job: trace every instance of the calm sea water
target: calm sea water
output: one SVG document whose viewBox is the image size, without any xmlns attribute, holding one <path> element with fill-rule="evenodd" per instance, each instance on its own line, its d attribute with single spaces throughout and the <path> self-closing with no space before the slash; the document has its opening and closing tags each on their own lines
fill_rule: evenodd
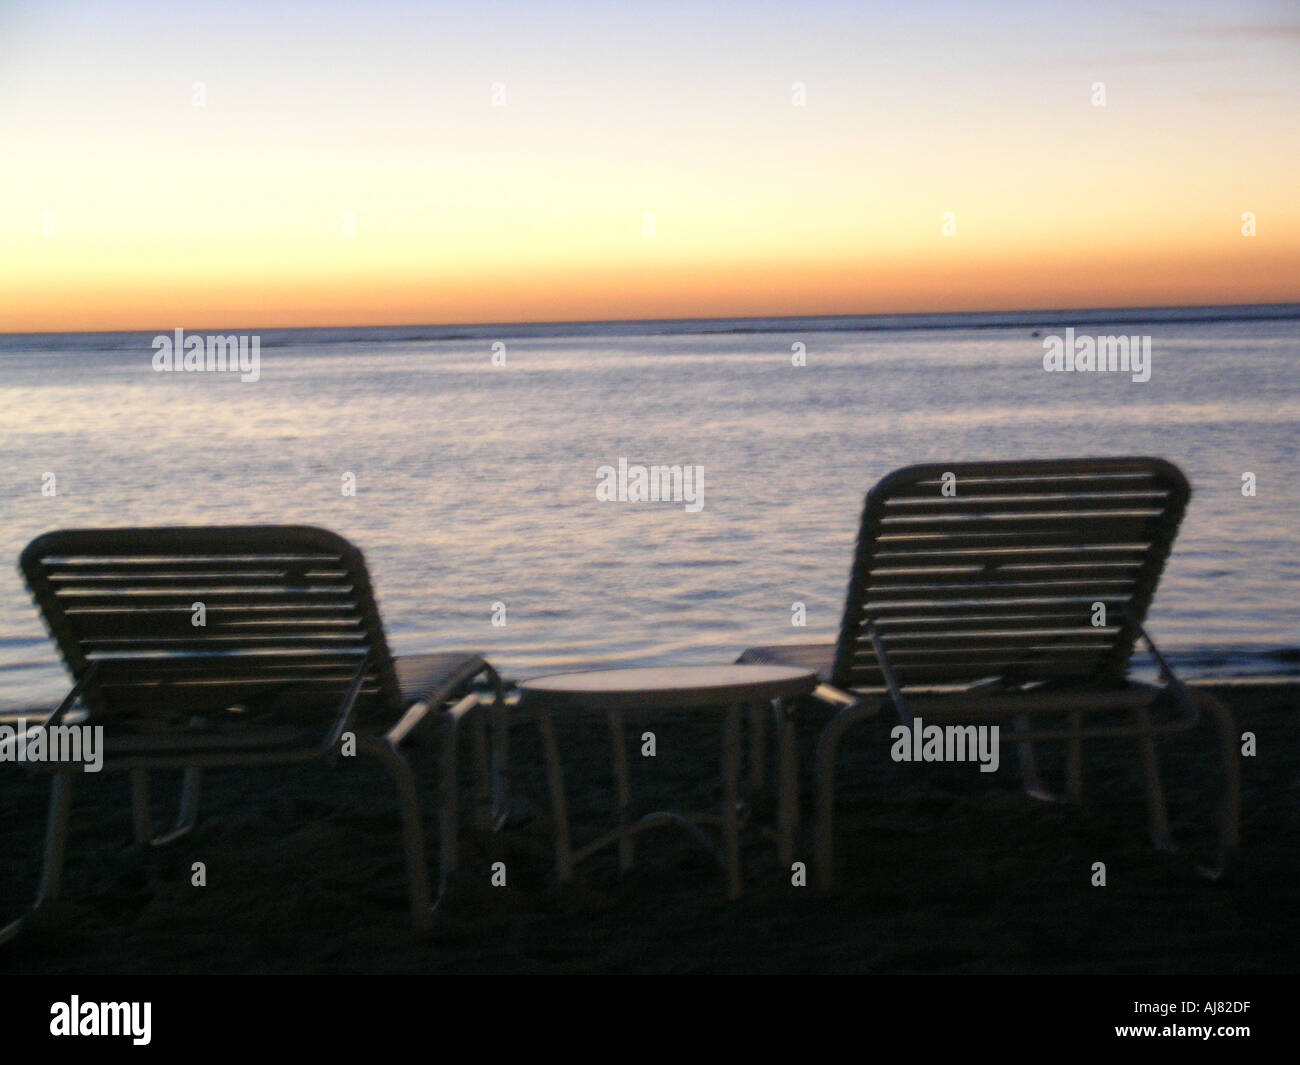
<svg viewBox="0 0 1300 1065">
<path fill-rule="evenodd" d="M 261 331 L 260 381 L 242 384 L 236 375 L 157 373 L 151 367 L 153 333 L 0 336 L 0 585 L 0 707 L 43 705 L 61 696 L 66 679 L 13 565 L 27 540 L 49 528 L 133 524 L 299 522 L 328 526 L 354 540 L 368 556 L 395 651 L 479 648 L 515 677 L 585 664 L 731 661 L 747 645 L 834 637 L 863 493 L 891 468 L 922 461 L 1127 454 L 1159 454 L 1181 465 L 1193 485 L 1193 500 L 1151 613 L 1151 629 L 1192 675 L 1291 670 L 1299 643 L 1300 310 L 1290 306 L 1230 319 L 1216 311 L 598 324 L 563 326 Z M 1152 336 L 1152 376 L 1145 384 L 1118 373 L 1044 373 L 1042 338 L 1069 325 L 1081 332 Z M 597 467 L 618 462 L 703 466 L 703 508 L 597 501 Z M 806 628 L 791 626 L 793 602 L 806 604 Z M 1257 496 L 1242 496 L 1242 473 L 1256 475 Z M 505 344 L 505 366 L 492 365 L 495 341 Z M 806 347 L 806 366 L 791 365 L 795 344 Z M 44 474 L 55 474 L 55 496 L 41 494 Z M 356 496 L 343 495 L 344 474 L 355 475 Z M 505 604 L 503 627 L 492 624 L 496 603 Z"/>
</svg>

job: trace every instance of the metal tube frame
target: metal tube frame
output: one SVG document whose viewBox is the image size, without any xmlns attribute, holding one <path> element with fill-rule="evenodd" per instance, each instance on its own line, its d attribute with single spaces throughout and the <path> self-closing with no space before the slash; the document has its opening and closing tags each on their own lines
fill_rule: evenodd
<svg viewBox="0 0 1300 1065">
<path fill-rule="evenodd" d="M 440 755 L 438 804 L 441 835 L 441 856 L 437 900 L 431 900 L 420 802 L 410 764 L 399 749 L 405 739 L 435 708 L 423 701 L 411 705 L 388 733 L 358 735 L 358 750 L 381 763 L 396 785 L 413 926 L 420 932 L 429 928 L 459 866 L 458 832 L 457 738 L 460 722 L 471 715 L 475 720 L 476 783 L 481 821 L 487 821 L 489 806 L 495 815 L 500 813 L 491 777 L 494 768 L 489 765 L 484 713 L 475 713 L 489 706 L 496 715 L 503 711 L 503 687 L 494 669 L 484 664 L 496 694 L 489 705 L 473 690 L 438 716 Z M 197 818 L 202 769 L 299 764 L 336 755 L 355 716 L 356 704 L 371 664 L 367 658 L 356 671 L 327 735 L 316 744 L 289 753 L 254 751 L 238 755 L 220 752 L 128 757 L 103 769 L 131 773 L 133 826 L 137 843 L 161 847 L 189 833 Z M 75 770 L 63 768 L 53 775 L 40 879 L 33 904 L 26 913 L 0 929 L 0 943 L 7 942 L 58 899 L 65 862 Z M 177 819 L 168 831 L 155 836 L 150 811 L 147 773 L 152 769 L 182 769 L 184 776 Z M 96 675 L 93 663 L 40 727 L 48 728 L 60 721 Z"/>
<path fill-rule="evenodd" d="M 1197 726 L 1202 708 L 1208 712 L 1215 726 L 1224 779 L 1218 813 L 1218 853 L 1213 864 L 1197 866 L 1198 874 L 1216 880 L 1227 873 L 1239 842 L 1240 804 L 1240 768 L 1236 750 L 1237 734 L 1231 711 L 1209 693 L 1193 692 L 1179 679 L 1142 625 L 1134 625 L 1159 666 L 1164 688 L 1152 688 L 1151 701 L 1135 710 L 1136 724 L 1127 728 L 1086 728 L 1082 722 L 1086 707 L 1068 707 L 1069 728 L 1042 730 L 1029 729 L 1028 716 L 1035 708 L 1016 716 L 1017 730 L 1008 738 L 1018 742 L 1026 791 L 1037 798 L 1056 798 L 1041 786 L 1033 746 L 1036 741 L 1061 740 L 1068 742 L 1066 799 L 1078 803 L 1083 797 L 1082 741 L 1096 738 L 1134 738 L 1142 761 L 1149 833 L 1156 848 L 1167 851 L 1174 850 L 1154 737 Z M 815 694 L 835 700 L 841 708 L 823 730 L 817 744 L 814 767 L 814 856 L 816 883 L 827 890 L 834 882 L 834 803 L 835 759 L 841 739 L 850 728 L 879 711 L 880 702 L 867 703 L 824 684 Z M 874 625 L 866 625 L 893 706 L 903 724 L 913 727 L 914 719 Z M 1170 723 L 1152 724 L 1149 712 L 1150 703 L 1167 691 L 1177 700 L 1178 714 Z"/>
</svg>

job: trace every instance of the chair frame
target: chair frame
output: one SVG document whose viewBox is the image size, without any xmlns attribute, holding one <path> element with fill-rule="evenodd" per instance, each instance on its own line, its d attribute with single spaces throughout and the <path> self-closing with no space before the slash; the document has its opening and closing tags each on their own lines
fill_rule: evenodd
<svg viewBox="0 0 1300 1065">
<path fill-rule="evenodd" d="M 843 737 L 855 725 L 892 706 L 902 724 L 914 728 L 913 707 L 924 701 L 926 721 L 971 722 L 1012 718 L 1015 726 L 1006 738 L 1018 743 L 1025 791 L 1037 799 L 1079 802 L 1083 796 L 1082 745 L 1085 740 L 1131 738 L 1136 742 L 1142 763 L 1149 835 L 1158 850 L 1174 850 L 1155 743 L 1157 736 L 1194 729 L 1206 714 L 1214 724 L 1224 780 L 1218 813 L 1218 854 L 1211 864 L 1198 866 L 1199 874 L 1216 879 L 1227 872 L 1239 842 L 1240 770 L 1236 747 L 1239 736 L 1230 710 L 1208 692 L 1192 689 L 1181 681 L 1142 624 L 1191 492 L 1180 470 L 1161 459 L 1122 458 L 919 465 L 900 469 L 881 480 L 866 497 L 852 574 L 830 678 L 813 694 L 838 709 L 818 738 L 814 763 L 814 866 L 818 886 L 829 889 L 834 883 L 834 799 L 836 754 Z M 1169 501 L 1154 531 L 1105 671 L 1117 689 L 1086 691 L 1086 684 L 1104 678 L 1081 674 L 1084 690 L 1066 688 L 1067 677 L 1040 688 L 1007 688 L 1005 680 L 973 681 L 957 692 L 936 694 L 901 683 L 874 616 L 865 616 L 866 584 L 886 502 L 895 488 L 956 473 L 957 479 L 983 476 L 1026 477 L 1143 471 L 1160 476 L 1170 487 Z M 1064 740 L 1068 745 L 1065 796 L 1050 794 L 1039 779 L 1033 743 Z M 885 691 L 876 692 L 855 685 L 854 651 L 865 631 Z M 1137 639 L 1144 641 L 1160 669 L 1160 686 L 1126 680 L 1127 665 Z M 1134 723 L 1121 727 L 1086 727 L 1085 713 L 1118 709 L 1132 711 Z M 1029 719 L 1040 713 L 1067 713 L 1070 722 L 1066 728 L 1033 728 Z M 1172 718 L 1153 723 L 1149 708 L 1167 694 L 1177 708 Z"/>
<path fill-rule="evenodd" d="M 369 649 L 359 662 L 327 728 L 314 742 L 272 748 L 251 742 L 242 749 L 203 749 L 200 743 L 153 750 L 146 748 L 105 759 L 102 770 L 131 774 L 133 835 L 138 845 L 162 847 L 187 835 L 197 823 L 202 773 L 206 769 L 295 765 L 336 760 L 349 733 L 355 736 L 357 753 L 380 763 L 396 786 L 412 923 L 418 932 L 429 928 L 459 866 L 457 741 L 462 722 L 472 724 L 479 828 L 492 829 L 504 822 L 505 797 L 500 782 L 504 760 L 505 686 L 495 669 L 483 659 L 448 695 L 445 703 L 420 700 L 404 706 L 361 552 L 337 534 L 310 526 L 242 526 L 150 529 L 81 530 L 46 534 L 30 543 L 19 565 L 76 682 L 58 706 L 27 732 L 49 730 L 72 719 L 78 705 L 79 723 L 112 727 L 113 714 L 99 715 L 95 707 L 104 708 L 103 693 L 98 690 L 100 662 L 86 659 L 76 636 L 39 570 L 39 560 L 52 542 L 89 554 L 104 553 L 103 540 L 125 552 L 162 542 L 176 553 L 188 537 L 225 539 L 243 551 L 292 543 L 330 549 L 349 567 Z M 32 908 L 0 929 L 0 944 L 14 937 L 58 900 L 66 854 L 75 779 L 80 767 L 41 767 L 52 779 L 40 878 Z M 421 807 L 411 766 L 400 748 L 421 724 L 435 730 L 439 751 L 440 868 L 436 898 L 431 894 Z M 176 818 L 169 828 L 157 834 L 150 809 L 148 772 L 180 769 L 184 773 Z M 377 678 L 379 698 L 401 714 L 383 733 L 355 727 L 359 700 L 369 678 Z M 493 750 L 489 757 L 489 715 Z"/>
</svg>

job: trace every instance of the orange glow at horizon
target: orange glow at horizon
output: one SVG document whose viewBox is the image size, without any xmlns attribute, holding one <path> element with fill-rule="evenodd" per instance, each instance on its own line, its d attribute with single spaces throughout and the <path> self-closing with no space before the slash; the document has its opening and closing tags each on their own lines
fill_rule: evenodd
<svg viewBox="0 0 1300 1065">
<path fill-rule="evenodd" d="M 1184 258 L 1175 273 L 1159 258 L 1113 260 L 1082 258 L 1037 261 L 870 264 L 745 263 L 720 267 L 710 264 L 654 269 L 648 267 L 559 273 L 544 281 L 500 272 L 426 282 L 380 276 L 321 281 L 170 284 L 163 279 L 117 284 L 86 293 L 75 310 L 57 293 L 31 292 L 5 331 L 37 332 L 225 327 L 229 328 L 449 324 L 633 319 L 878 314 L 1294 302 L 1300 292 L 1300 273 L 1294 255 L 1254 255 Z"/>
<path fill-rule="evenodd" d="M 1294 25 L 1214 33 L 1237 9 L 1208 5 L 1196 27 L 1103 5 L 1096 21 L 1014 5 L 926 21 L 923 13 L 814 4 L 796 25 L 779 13 L 670 12 L 654 27 L 599 9 L 492 25 L 480 14 L 335 8 L 263 26 L 246 10 L 201 4 L 191 24 L 146 0 L 117 11 L 38 5 L 0 30 L 21 46 L 0 58 L 0 141 L 18 150 L 0 174 L 0 332 L 853 314 L 1300 302 L 1300 147 Z M 126 18 L 120 54 L 102 42 Z"/>
</svg>

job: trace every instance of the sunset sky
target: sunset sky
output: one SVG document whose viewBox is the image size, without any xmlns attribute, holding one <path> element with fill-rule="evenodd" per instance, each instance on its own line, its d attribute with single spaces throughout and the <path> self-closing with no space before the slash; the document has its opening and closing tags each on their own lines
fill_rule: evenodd
<svg viewBox="0 0 1300 1065">
<path fill-rule="evenodd" d="M 0 3 L 0 331 L 461 322 L 928 311 L 1300 301 L 1300 10 L 1293 4 L 1214 3 L 1141 10 L 1130 4 L 605 3 L 56 3 Z M 1243 212 L 1255 215 L 1257 236 L 1243 237 Z"/>
</svg>

